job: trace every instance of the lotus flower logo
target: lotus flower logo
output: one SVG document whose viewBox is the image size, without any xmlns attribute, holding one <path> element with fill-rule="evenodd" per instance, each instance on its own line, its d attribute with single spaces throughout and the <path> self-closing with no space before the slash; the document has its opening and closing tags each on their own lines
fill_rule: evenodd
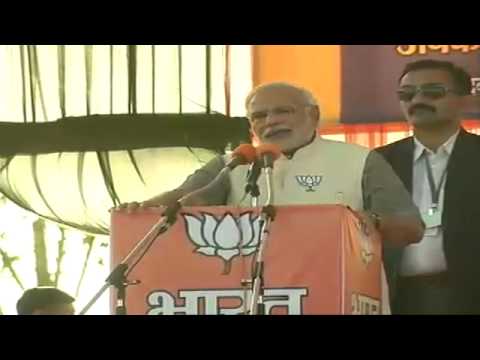
<svg viewBox="0 0 480 360">
<path fill-rule="evenodd" d="M 476 78 L 472 78 L 472 95 L 476 96 L 480 96 L 480 77 L 474 77 Z"/>
<path fill-rule="evenodd" d="M 371 242 L 370 233 L 368 230 L 366 223 L 361 220 L 357 221 L 357 227 L 359 231 L 359 235 L 358 239 L 360 243 L 361 249 L 360 248 L 361 253 L 360 254 L 362 261 L 365 265 L 369 265 L 369 264 L 373 259 L 374 254 L 371 248 Z"/>
<path fill-rule="evenodd" d="M 295 177 L 300 186 L 305 187 L 307 192 L 313 192 L 316 190 L 313 188 L 319 186 L 321 182 L 323 177 L 321 176 L 313 176 L 309 175 L 305 176 L 301 175 L 299 175 Z"/>
<path fill-rule="evenodd" d="M 260 220 L 259 216 L 253 217 L 253 212 L 247 212 L 236 218 L 229 213 L 225 214 L 220 220 L 207 213 L 201 213 L 199 217 L 189 214 L 183 214 L 185 220 L 187 233 L 189 238 L 194 244 L 196 248 L 195 252 L 208 256 L 217 256 L 223 259 L 225 263 L 224 274 L 230 273 L 231 262 L 233 258 L 239 255 L 246 256 L 250 255 L 256 251 L 259 242 L 260 234 Z"/>
</svg>

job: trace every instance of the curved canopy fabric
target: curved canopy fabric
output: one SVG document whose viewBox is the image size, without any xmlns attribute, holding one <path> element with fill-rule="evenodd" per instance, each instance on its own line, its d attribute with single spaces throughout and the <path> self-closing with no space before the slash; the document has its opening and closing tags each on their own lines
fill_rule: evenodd
<svg viewBox="0 0 480 360">
<path fill-rule="evenodd" d="M 189 151 L 184 148 L 177 148 L 133 150 L 129 153 L 121 151 L 44 154 L 28 156 L 20 155 L 13 157 L 0 176 L 0 184 L 3 194 L 20 206 L 51 220 L 95 234 L 108 234 L 109 222 L 109 209 L 120 202 L 140 200 L 174 188 L 178 184 L 176 179 L 185 178 L 204 162 L 212 158 L 214 154 L 209 150 L 193 148 Z M 164 175 L 165 169 L 175 172 L 175 177 Z M 106 172 L 105 164 L 109 164 Z"/>
<path fill-rule="evenodd" d="M 182 115 L 139 115 L 135 116 L 107 115 L 90 118 L 65 119 L 58 122 L 39 124 L 0 124 L 0 191 L 17 204 L 46 218 L 93 233 L 107 234 L 109 225 L 109 209 L 118 203 L 144 199 L 174 188 L 192 172 L 229 147 L 235 147 L 241 142 L 249 142 L 249 125 L 245 118 L 229 119 L 223 115 L 186 114 Z"/>
<path fill-rule="evenodd" d="M 0 50 L 0 191 L 19 205 L 44 217 L 93 233 L 108 234 L 109 215 L 108 209 L 120 202 L 144 199 L 179 185 L 186 176 L 226 148 L 249 140 L 248 125 L 244 118 L 231 118 L 244 115 L 244 99 L 251 87 L 250 46 L 235 45 L 1 45 Z"/>
</svg>

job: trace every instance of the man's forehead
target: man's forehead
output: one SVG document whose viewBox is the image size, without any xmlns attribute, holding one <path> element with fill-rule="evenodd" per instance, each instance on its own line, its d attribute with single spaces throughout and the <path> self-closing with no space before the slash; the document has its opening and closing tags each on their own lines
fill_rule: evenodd
<svg viewBox="0 0 480 360">
<path fill-rule="evenodd" d="M 404 76 L 401 81 L 400 85 L 419 85 L 429 83 L 437 83 L 442 84 L 453 85 L 453 78 L 449 72 L 441 69 L 423 69 L 421 70 L 411 71 Z"/>
<path fill-rule="evenodd" d="M 286 88 L 273 88 L 263 89 L 256 94 L 252 99 L 250 103 L 250 108 L 256 108 L 268 106 L 273 105 L 277 106 L 282 105 L 295 105 L 301 103 L 302 99 L 302 95 L 297 89 L 284 87 Z"/>
</svg>

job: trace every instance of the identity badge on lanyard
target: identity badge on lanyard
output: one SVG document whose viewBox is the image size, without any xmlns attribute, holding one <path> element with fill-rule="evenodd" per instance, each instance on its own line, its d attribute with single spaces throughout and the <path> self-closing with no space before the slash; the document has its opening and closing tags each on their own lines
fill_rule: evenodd
<svg viewBox="0 0 480 360">
<path fill-rule="evenodd" d="M 447 167 L 445 169 L 441 177 L 437 188 L 435 183 L 433 175 L 429 160 L 427 154 L 424 155 L 427 173 L 428 182 L 431 194 L 432 203 L 426 213 L 422 213 L 422 218 L 424 222 L 427 229 L 431 229 L 440 227 L 442 223 L 442 212 L 439 205 L 440 195 L 441 190 L 444 183 L 446 179 Z"/>
</svg>

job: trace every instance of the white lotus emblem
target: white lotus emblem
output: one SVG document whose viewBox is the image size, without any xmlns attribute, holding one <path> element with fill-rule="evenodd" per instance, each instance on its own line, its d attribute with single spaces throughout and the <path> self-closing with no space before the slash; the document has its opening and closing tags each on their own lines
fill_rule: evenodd
<svg viewBox="0 0 480 360">
<path fill-rule="evenodd" d="M 305 176 L 301 175 L 295 176 L 297 181 L 300 186 L 305 187 L 307 192 L 313 192 L 316 190 L 313 188 L 319 186 L 323 178 L 322 176 L 313 176 L 309 175 Z"/>
<path fill-rule="evenodd" d="M 224 273 L 229 273 L 231 262 L 234 257 L 239 255 L 246 256 L 250 255 L 256 251 L 259 242 L 260 234 L 260 220 L 259 216 L 253 217 L 253 212 L 247 212 L 236 218 L 229 213 L 225 214 L 220 220 L 208 213 L 201 213 L 199 217 L 189 214 L 184 214 L 186 228 L 189 239 L 193 242 L 196 247 L 196 252 L 209 256 L 217 256 L 221 258 L 225 261 L 225 266 Z"/>
<path fill-rule="evenodd" d="M 471 79 L 472 81 L 472 95 L 476 96 L 480 96 L 480 77 L 475 77 Z"/>
<path fill-rule="evenodd" d="M 361 250 L 360 256 L 362 260 L 365 265 L 369 265 L 373 258 L 374 254 L 372 250 L 371 245 L 372 240 L 370 236 L 371 235 L 365 222 L 360 219 L 357 223 L 357 227 L 359 231 L 358 234 L 358 240 L 360 243 Z"/>
</svg>

